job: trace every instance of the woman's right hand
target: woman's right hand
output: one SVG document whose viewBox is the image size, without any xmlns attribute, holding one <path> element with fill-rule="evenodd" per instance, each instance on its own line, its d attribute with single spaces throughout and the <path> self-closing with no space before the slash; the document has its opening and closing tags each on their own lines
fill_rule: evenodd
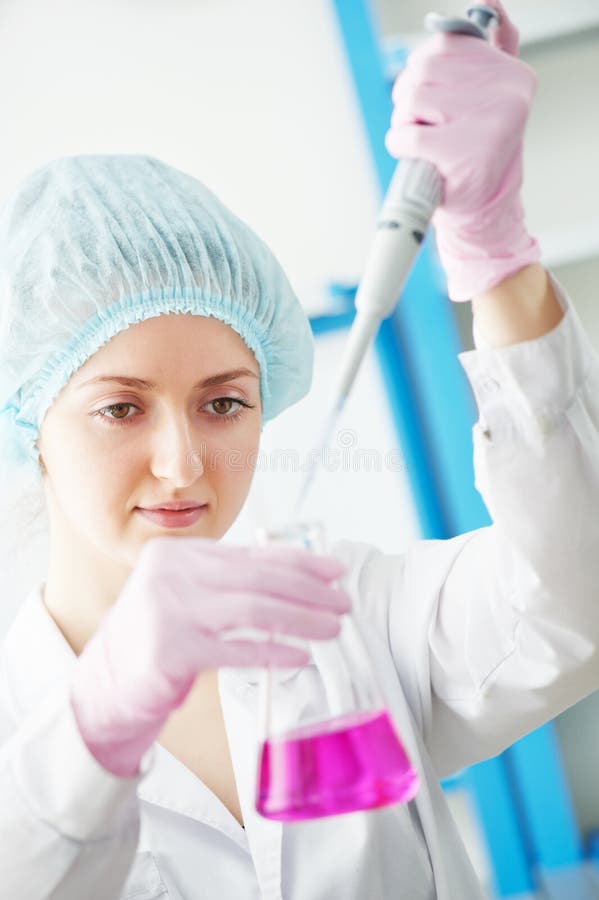
<svg viewBox="0 0 599 900">
<path fill-rule="evenodd" d="M 286 546 L 253 546 L 227 545 L 208 538 L 164 537 L 148 540 L 122 590 L 76 661 L 71 687 L 71 703 L 80 732 L 92 755 L 109 771 L 121 776 L 135 775 L 144 754 L 158 736 L 169 714 L 183 702 L 200 671 L 222 667 L 303 666 L 310 659 L 306 651 L 281 643 L 252 640 L 226 640 L 227 631 L 247 627 L 311 640 L 332 638 L 340 632 L 340 617 L 351 609 L 348 593 L 330 584 L 344 574 L 345 565 L 337 559 Z"/>
</svg>

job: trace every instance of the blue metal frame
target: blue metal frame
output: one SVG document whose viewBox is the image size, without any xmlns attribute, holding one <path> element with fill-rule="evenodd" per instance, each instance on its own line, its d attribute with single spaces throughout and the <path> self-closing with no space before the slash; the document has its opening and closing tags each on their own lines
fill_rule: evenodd
<svg viewBox="0 0 599 900">
<path fill-rule="evenodd" d="M 497 897 L 509 897 L 534 890 L 535 882 L 532 872 L 534 862 L 530 846 L 511 793 L 508 788 L 509 778 L 506 772 L 504 754 L 488 761 L 472 766 L 464 772 L 463 784 L 471 795 L 492 861 L 492 878 L 494 891 Z"/>
<path fill-rule="evenodd" d="M 429 235 L 411 273 L 395 313 L 382 324 L 375 344 L 388 392 L 391 410 L 404 454 L 423 538 L 445 538 L 489 524 L 488 512 L 474 486 L 471 430 L 477 413 L 469 386 L 456 354 L 461 350 L 458 333 Z M 500 757 L 467 769 L 461 778 L 471 791 L 492 859 L 497 896 L 505 897 L 531 890 L 535 869 L 550 869 L 575 863 L 581 858 L 580 841 L 551 723 L 516 743 Z M 382 198 L 397 163 L 385 150 L 383 138 L 389 126 L 392 107 L 389 84 L 368 0 L 332 0 L 381 191 Z M 315 333 L 342 323 L 339 317 L 323 317 L 313 324 Z M 343 326 L 350 324 L 345 310 Z M 352 291 L 346 288 L 346 301 Z"/>
<path fill-rule="evenodd" d="M 414 500 L 424 538 L 448 537 L 489 522 L 487 511 L 473 483 L 471 429 L 476 413 L 470 388 L 457 357 L 460 348 L 457 328 L 441 276 L 435 277 L 434 253 L 430 236 L 425 241 L 403 293 L 402 300 L 391 317 L 383 322 L 375 344 L 386 381 L 393 415 L 407 463 Z M 383 137 L 389 126 L 392 108 L 390 94 L 378 42 L 367 5 L 363 0 L 336 0 L 334 4 L 365 126 L 382 196 L 397 165 L 384 146 Z"/>
<path fill-rule="evenodd" d="M 513 795 L 518 801 L 522 814 L 525 819 L 535 867 L 546 872 L 556 869 L 579 864 L 584 856 L 577 822 L 563 769 L 553 726 L 549 725 L 534 731 L 510 747 L 503 755 L 513 788 Z"/>
</svg>

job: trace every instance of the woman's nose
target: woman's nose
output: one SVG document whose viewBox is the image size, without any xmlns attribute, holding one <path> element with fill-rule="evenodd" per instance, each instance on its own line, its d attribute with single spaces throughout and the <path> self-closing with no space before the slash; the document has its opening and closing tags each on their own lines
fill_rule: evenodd
<svg viewBox="0 0 599 900">
<path fill-rule="evenodd" d="M 169 480 L 181 485 L 190 484 L 204 473 L 204 456 L 203 447 L 190 427 L 187 417 L 182 415 L 170 415 L 163 418 L 150 439 L 151 468 L 155 477 Z"/>
</svg>

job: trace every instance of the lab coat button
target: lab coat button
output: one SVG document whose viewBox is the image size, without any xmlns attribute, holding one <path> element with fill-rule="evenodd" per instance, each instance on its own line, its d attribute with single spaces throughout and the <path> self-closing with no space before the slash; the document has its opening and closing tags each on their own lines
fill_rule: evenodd
<svg viewBox="0 0 599 900">
<path fill-rule="evenodd" d="M 499 390 L 500 386 L 499 382 L 495 379 L 491 377 L 485 377 L 481 380 L 480 385 L 481 389 L 486 393 L 493 393 Z"/>
</svg>

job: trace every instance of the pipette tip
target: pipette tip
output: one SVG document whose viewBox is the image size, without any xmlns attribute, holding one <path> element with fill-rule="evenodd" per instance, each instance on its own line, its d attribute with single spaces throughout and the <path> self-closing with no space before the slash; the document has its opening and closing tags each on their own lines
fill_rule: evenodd
<svg viewBox="0 0 599 900">
<path fill-rule="evenodd" d="M 317 447 L 318 453 L 314 456 L 311 455 L 310 465 L 303 483 L 297 498 L 294 510 L 294 519 L 299 518 L 299 513 L 313 484 L 318 466 L 322 462 L 324 450 L 330 445 L 330 439 L 336 423 L 346 401 L 347 395 L 341 395 L 336 398 L 328 417 L 326 417 L 320 440 Z"/>
</svg>

